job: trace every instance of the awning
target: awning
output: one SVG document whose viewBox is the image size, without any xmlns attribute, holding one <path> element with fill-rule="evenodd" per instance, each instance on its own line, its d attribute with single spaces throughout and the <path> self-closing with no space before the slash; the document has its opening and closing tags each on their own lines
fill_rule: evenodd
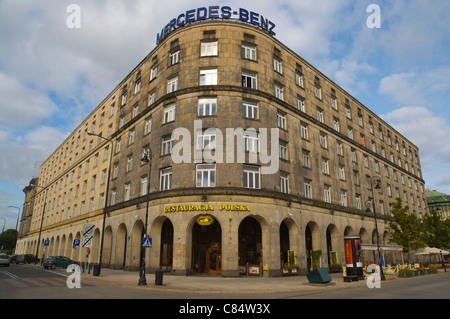
<svg viewBox="0 0 450 319">
<path fill-rule="evenodd" d="M 395 245 L 380 245 L 380 247 L 382 250 L 383 251 L 398 251 L 402 252 L 403 251 L 403 247 Z M 360 248 L 361 250 L 370 251 L 376 251 L 378 250 L 378 246 L 375 244 L 361 244 Z"/>
</svg>

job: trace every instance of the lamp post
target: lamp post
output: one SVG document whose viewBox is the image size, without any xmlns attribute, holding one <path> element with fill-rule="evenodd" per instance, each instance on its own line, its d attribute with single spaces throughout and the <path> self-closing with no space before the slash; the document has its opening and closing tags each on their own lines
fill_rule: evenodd
<svg viewBox="0 0 450 319">
<path fill-rule="evenodd" d="M 20 215 L 20 207 L 10 205 L 7 207 L 16 208 L 18 209 L 18 217 L 17 219 L 16 226 L 15 230 L 17 231 L 19 221 Z"/>
<path fill-rule="evenodd" d="M 381 280 L 385 280 L 385 278 L 383 270 L 383 266 L 381 262 L 381 251 L 379 235 L 377 223 L 377 218 L 376 214 L 375 209 L 374 188 L 374 182 L 376 183 L 375 188 L 376 189 L 381 189 L 380 185 L 381 181 L 378 177 L 374 176 L 376 177 L 372 177 L 370 181 L 371 183 L 372 201 L 368 200 L 367 205 L 370 201 L 373 210 L 374 216 L 376 233 L 377 239 L 378 259 L 380 268 L 380 272 Z M 370 207 L 368 204 L 366 212 L 370 212 Z"/>
<path fill-rule="evenodd" d="M 4 219 L 3 231 L 1 232 L 3 233 L 5 228 L 6 218 L 4 217 L 0 217 L 0 218 Z"/>
<path fill-rule="evenodd" d="M 98 264 L 94 266 L 93 276 L 99 276 L 101 271 L 101 265 L 103 248 L 104 238 L 105 225 L 106 213 L 108 202 L 109 185 L 110 179 L 110 175 L 112 163 L 113 147 L 113 141 L 100 135 L 96 134 L 92 132 L 87 132 L 88 135 L 92 136 L 96 136 L 107 141 L 111 143 L 110 158 L 109 166 L 108 170 L 107 181 L 105 199 L 105 204 L 103 210 L 103 219 L 102 230 L 100 248 Z"/>
<path fill-rule="evenodd" d="M 47 194 L 48 190 L 48 188 L 32 184 L 32 186 L 37 187 L 39 187 L 45 189 L 45 193 L 43 209 L 41 219 L 40 227 L 39 232 L 37 245 L 36 250 L 36 255 L 35 253 L 36 260 L 38 259 L 38 255 L 40 243 L 40 240 L 42 231 L 44 215 L 45 211 Z"/>
<path fill-rule="evenodd" d="M 143 157 L 141 161 L 144 162 L 149 163 L 149 166 L 147 182 L 147 197 L 145 221 L 144 230 L 144 236 L 147 236 L 148 218 L 149 203 L 150 185 L 151 165 L 151 161 L 152 153 L 150 148 L 147 148 L 144 152 Z M 138 284 L 139 286 L 143 286 L 147 285 L 146 281 L 145 270 L 145 262 L 146 248 L 142 247 L 141 248 L 141 255 L 142 257 L 141 261 L 139 279 Z"/>
</svg>

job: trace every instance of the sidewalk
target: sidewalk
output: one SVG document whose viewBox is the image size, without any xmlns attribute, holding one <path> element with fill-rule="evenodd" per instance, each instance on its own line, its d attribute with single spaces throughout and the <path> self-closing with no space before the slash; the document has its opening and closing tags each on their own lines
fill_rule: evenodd
<svg viewBox="0 0 450 319">
<path fill-rule="evenodd" d="M 310 284 L 306 276 L 261 277 L 247 276 L 243 276 L 235 278 L 223 277 L 216 275 L 204 275 L 176 276 L 168 273 L 164 273 L 162 285 L 155 285 L 155 274 L 146 274 L 147 286 L 138 286 L 139 276 L 139 271 L 133 271 L 113 270 L 106 268 L 102 268 L 100 276 L 95 277 L 91 274 L 82 274 L 81 281 L 85 280 L 102 285 L 125 288 L 140 289 L 189 293 L 228 293 L 251 294 L 290 293 L 300 291 L 318 291 L 353 288 L 366 286 L 366 280 L 362 280 L 355 282 L 343 282 L 342 273 L 336 273 L 330 274 L 332 280 L 330 285 L 326 285 Z"/>
</svg>

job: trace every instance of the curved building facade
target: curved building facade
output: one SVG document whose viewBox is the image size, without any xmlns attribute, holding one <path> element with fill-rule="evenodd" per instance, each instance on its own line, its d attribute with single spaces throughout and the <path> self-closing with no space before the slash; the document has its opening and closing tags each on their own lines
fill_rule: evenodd
<svg viewBox="0 0 450 319">
<path fill-rule="evenodd" d="M 382 245 L 389 245 L 386 220 L 390 217 L 389 206 L 395 197 L 402 197 L 417 216 L 426 213 L 426 204 L 417 147 L 311 65 L 268 33 L 251 25 L 229 21 L 204 21 L 184 26 L 171 32 L 155 48 L 98 106 L 42 165 L 30 229 L 17 243 L 18 252 L 42 255 L 64 255 L 76 260 L 97 263 L 100 258 L 102 267 L 138 269 L 141 263 L 143 234 L 151 238 L 151 248 L 145 248 L 145 264 L 148 271 L 161 269 L 184 275 L 207 272 L 230 276 L 265 271 L 268 276 L 279 276 L 292 251 L 302 274 L 312 268 L 311 252 L 321 250 L 320 266 L 330 264 L 330 251 L 336 252 L 338 262 L 344 266 L 344 235 L 360 235 L 363 243 L 376 244 L 374 212 L 366 212 L 366 204 L 373 201 Z M 87 224 L 94 226 L 91 249 L 87 258 L 85 248 L 73 246 L 74 240 L 83 240 L 83 227 Z M 372 189 L 377 182 L 381 189 Z"/>
</svg>

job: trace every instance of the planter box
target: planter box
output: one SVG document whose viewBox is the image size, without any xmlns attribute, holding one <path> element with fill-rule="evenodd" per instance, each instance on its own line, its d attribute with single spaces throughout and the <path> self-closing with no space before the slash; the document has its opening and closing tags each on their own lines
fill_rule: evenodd
<svg viewBox="0 0 450 319">
<path fill-rule="evenodd" d="M 283 276 L 292 275 L 298 275 L 298 268 L 287 269 L 283 268 L 282 269 L 282 274 Z"/>
</svg>

